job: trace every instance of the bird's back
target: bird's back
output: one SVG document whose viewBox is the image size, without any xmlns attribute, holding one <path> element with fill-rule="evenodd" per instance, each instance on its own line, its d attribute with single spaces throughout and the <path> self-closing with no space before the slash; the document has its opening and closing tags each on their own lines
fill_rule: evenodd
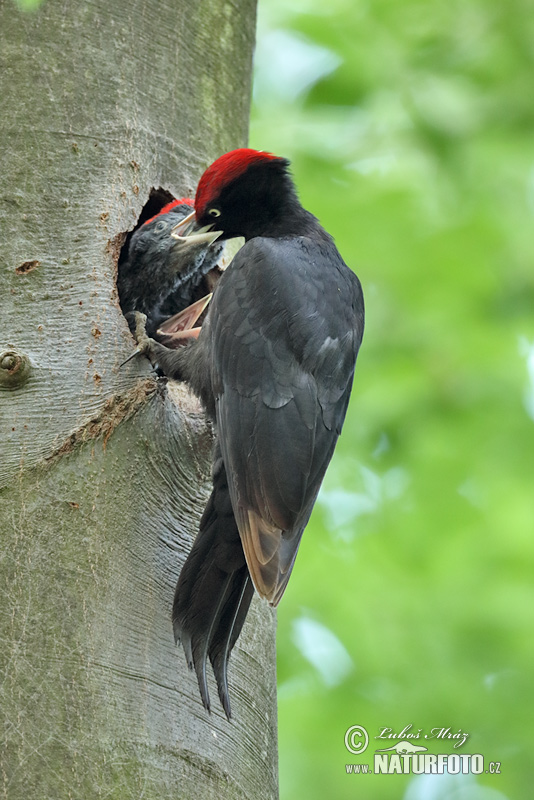
<svg viewBox="0 0 534 800">
<path fill-rule="evenodd" d="M 358 280 L 343 262 L 329 235 L 252 239 L 240 250 L 218 286 L 210 313 L 210 353 L 218 435 L 229 480 L 230 493 L 249 568 L 258 592 L 277 604 L 286 585 L 303 530 L 307 522 L 336 443 L 346 412 L 357 354 L 363 332 L 363 298 Z"/>
</svg>

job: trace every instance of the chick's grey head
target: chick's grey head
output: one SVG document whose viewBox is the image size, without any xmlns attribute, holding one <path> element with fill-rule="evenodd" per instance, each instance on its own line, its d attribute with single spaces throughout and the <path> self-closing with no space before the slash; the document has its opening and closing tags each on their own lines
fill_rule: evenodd
<svg viewBox="0 0 534 800">
<path fill-rule="evenodd" d="M 221 256 L 224 245 L 215 243 L 184 247 L 182 242 L 170 235 L 175 226 L 191 213 L 191 204 L 178 200 L 167 205 L 156 215 L 147 221 L 131 235 L 128 245 L 127 257 L 120 263 L 117 284 L 122 311 L 126 315 L 134 311 L 140 311 L 148 316 L 147 331 L 155 330 L 161 321 L 184 309 L 197 299 L 197 290 L 205 275 L 216 267 Z"/>
</svg>

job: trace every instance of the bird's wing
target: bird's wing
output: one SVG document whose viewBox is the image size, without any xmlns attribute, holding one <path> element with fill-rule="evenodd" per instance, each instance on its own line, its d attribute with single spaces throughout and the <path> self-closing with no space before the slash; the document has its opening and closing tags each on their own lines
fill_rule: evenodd
<svg viewBox="0 0 534 800">
<path fill-rule="evenodd" d="M 233 506 L 249 570 L 257 591 L 275 605 L 279 601 L 291 572 L 303 530 L 307 522 L 342 425 L 349 398 L 357 350 L 361 339 L 363 320 L 358 323 L 361 300 L 360 286 L 333 246 L 322 248 L 304 237 L 289 239 L 251 239 L 239 252 L 217 287 L 211 312 L 212 380 L 216 401 L 216 418 L 221 449 L 226 467 Z"/>
</svg>

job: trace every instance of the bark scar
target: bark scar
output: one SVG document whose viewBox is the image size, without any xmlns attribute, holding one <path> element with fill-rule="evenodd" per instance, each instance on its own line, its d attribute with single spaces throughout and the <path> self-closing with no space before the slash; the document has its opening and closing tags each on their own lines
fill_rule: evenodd
<svg viewBox="0 0 534 800">
<path fill-rule="evenodd" d="M 71 452 L 78 446 L 88 441 L 102 437 L 104 449 L 110 436 L 119 425 L 133 416 L 157 392 L 157 383 L 152 379 L 146 379 L 139 382 L 127 393 L 114 395 L 106 401 L 97 414 L 71 433 L 65 441 L 45 459 L 49 463 Z"/>
<path fill-rule="evenodd" d="M 25 261 L 18 265 L 15 269 L 15 273 L 19 275 L 26 274 L 31 271 L 35 269 L 41 265 L 40 261 L 36 259 L 32 259 L 34 260 L 29 260 Z"/>
</svg>

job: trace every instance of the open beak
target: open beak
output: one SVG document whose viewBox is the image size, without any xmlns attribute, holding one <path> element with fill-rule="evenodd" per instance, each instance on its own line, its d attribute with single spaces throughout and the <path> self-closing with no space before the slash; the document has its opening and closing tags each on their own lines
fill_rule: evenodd
<svg viewBox="0 0 534 800">
<path fill-rule="evenodd" d="M 172 229 L 171 236 L 185 247 L 201 244 L 206 246 L 212 244 L 218 237 L 222 235 L 222 231 L 213 231 L 214 224 L 210 224 L 199 228 L 195 216 L 195 211 L 193 211 Z"/>
<path fill-rule="evenodd" d="M 194 303 L 164 322 L 157 330 L 158 335 L 164 337 L 164 344 L 169 347 L 175 347 L 181 344 L 186 344 L 189 339 L 198 338 L 201 327 L 193 327 L 208 305 L 212 297 L 211 293 L 200 300 Z"/>
</svg>

